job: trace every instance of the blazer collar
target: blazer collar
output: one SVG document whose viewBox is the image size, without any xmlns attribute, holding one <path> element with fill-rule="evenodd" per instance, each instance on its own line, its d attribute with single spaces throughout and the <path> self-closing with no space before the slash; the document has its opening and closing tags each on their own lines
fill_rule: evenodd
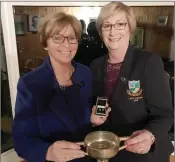
<svg viewBox="0 0 175 162">
<path fill-rule="evenodd" d="M 43 64 L 44 67 L 47 67 L 48 72 L 52 75 L 53 80 L 51 81 L 53 81 L 52 86 L 53 84 L 53 88 L 57 88 L 55 89 L 59 88 L 59 84 L 56 78 L 55 74 L 53 70 L 53 68 L 51 64 L 50 58 L 51 57 L 47 56 Z M 74 67 L 75 71 L 72 76 L 72 80 L 73 84 L 79 85 L 81 81 L 81 77 L 79 76 L 82 76 L 77 73 L 80 73 L 80 68 L 79 70 L 78 65 L 73 59 L 72 61 L 72 66 Z"/>
</svg>

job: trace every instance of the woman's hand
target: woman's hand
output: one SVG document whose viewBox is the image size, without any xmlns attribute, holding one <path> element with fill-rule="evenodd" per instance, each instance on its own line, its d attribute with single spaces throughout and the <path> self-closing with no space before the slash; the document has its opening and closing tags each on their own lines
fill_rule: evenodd
<svg viewBox="0 0 175 162">
<path fill-rule="evenodd" d="M 127 145 L 126 150 L 127 150 L 134 153 L 143 154 L 148 153 L 149 149 L 150 151 L 151 145 L 152 145 L 154 141 L 154 137 L 151 132 L 150 132 L 146 130 L 139 130 L 134 132 L 133 132 L 129 139 L 126 141 L 125 142 L 126 147 Z"/>
<path fill-rule="evenodd" d="M 81 158 L 85 156 L 85 152 L 82 151 L 79 145 L 71 142 L 63 141 L 57 141 L 51 145 L 48 149 L 46 157 L 46 160 L 51 161 L 60 162 L 64 162 L 72 160 L 77 158 Z"/>
<path fill-rule="evenodd" d="M 109 114 L 111 110 L 111 108 L 107 106 L 109 105 L 107 104 L 106 116 L 100 116 L 96 115 L 95 111 L 96 113 L 96 106 L 93 106 L 91 115 L 90 119 L 93 126 L 98 126 L 104 123 L 109 115 Z"/>
</svg>

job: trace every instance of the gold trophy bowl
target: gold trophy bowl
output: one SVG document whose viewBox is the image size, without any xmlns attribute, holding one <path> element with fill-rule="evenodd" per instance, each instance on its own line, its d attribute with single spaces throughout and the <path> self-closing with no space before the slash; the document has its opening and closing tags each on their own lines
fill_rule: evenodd
<svg viewBox="0 0 175 162">
<path fill-rule="evenodd" d="M 93 158 L 97 159 L 97 161 L 103 162 L 107 162 L 108 160 L 116 155 L 117 155 L 118 151 L 119 151 L 126 148 L 126 146 L 125 145 L 120 147 L 120 142 L 129 139 L 129 137 L 119 137 L 115 134 L 111 132 L 107 131 L 97 131 L 90 133 L 85 137 L 84 142 L 77 142 L 77 144 L 82 145 L 84 145 L 86 149 L 87 155 L 88 155 Z"/>
</svg>

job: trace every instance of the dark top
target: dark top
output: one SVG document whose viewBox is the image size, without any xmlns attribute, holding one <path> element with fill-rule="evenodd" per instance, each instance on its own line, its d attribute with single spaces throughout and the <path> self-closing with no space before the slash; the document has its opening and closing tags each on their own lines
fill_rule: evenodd
<svg viewBox="0 0 175 162">
<path fill-rule="evenodd" d="M 119 136 L 127 136 L 131 135 L 133 131 L 144 129 L 146 129 L 154 134 L 156 139 L 149 153 L 143 155 L 130 152 L 123 150 L 118 153 L 112 160 L 112 162 L 169 162 L 169 155 L 173 152 L 174 148 L 169 138 L 168 133 L 172 125 L 173 121 L 172 100 L 168 77 L 165 71 L 161 58 L 156 54 L 151 53 L 132 46 L 129 46 L 125 56 L 124 61 L 121 67 L 119 77 L 118 75 L 118 80 L 114 86 L 111 98 L 109 102 L 109 106 L 111 107 L 112 111 L 111 111 L 107 121 L 101 126 L 100 130 L 107 130 L 111 131 L 115 133 Z M 104 56 L 93 61 L 91 65 L 93 82 L 92 81 L 93 89 L 93 98 L 100 96 L 105 96 L 105 86 L 106 72 L 107 62 L 108 56 Z"/>
</svg>

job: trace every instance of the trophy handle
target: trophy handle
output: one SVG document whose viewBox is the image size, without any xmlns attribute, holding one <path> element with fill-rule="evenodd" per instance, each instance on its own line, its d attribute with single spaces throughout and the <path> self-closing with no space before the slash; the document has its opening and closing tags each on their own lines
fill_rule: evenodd
<svg viewBox="0 0 175 162">
<path fill-rule="evenodd" d="M 120 141 L 125 141 L 129 139 L 131 137 L 127 136 L 123 136 L 125 137 L 119 137 Z"/>
<path fill-rule="evenodd" d="M 77 142 L 75 143 L 81 146 L 84 146 L 85 148 L 85 146 L 84 142 Z M 85 155 L 88 156 L 88 153 L 85 152 Z"/>
<path fill-rule="evenodd" d="M 129 139 L 131 137 L 127 136 L 124 136 L 126 137 L 119 137 L 120 141 L 125 141 Z M 126 147 L 126 145 L 124 145 L 120 147 L 119 150 L 119 151 L 125 149 Z"/>
</svg>

